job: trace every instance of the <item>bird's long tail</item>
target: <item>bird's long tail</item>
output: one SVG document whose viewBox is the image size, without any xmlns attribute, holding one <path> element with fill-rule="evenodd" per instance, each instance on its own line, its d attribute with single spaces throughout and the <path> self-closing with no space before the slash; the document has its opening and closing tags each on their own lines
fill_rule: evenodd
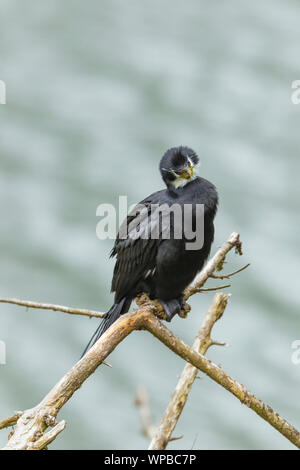
<svg viewBox="0 0 300 470">
<path fill-rule="evenodd" d="M 86 347 L 81 357 L 83 357 L 86 353 L 97 341 L 112 324 L 119 318 L 121 314 L 127 313 L 130 307 L 131 303 L 131 299 L 128 299 L 124 296 L 119 303 L 114 304 L 111 308 L 106 314 L 105 318 L 101 322 Z"/>
</svg>

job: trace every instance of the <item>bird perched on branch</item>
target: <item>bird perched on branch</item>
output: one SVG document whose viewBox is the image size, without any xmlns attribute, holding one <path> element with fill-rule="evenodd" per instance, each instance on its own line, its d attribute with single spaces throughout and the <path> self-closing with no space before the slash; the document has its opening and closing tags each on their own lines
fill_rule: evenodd
<svg viewBox="0 0 300 470">
<path fill-rule="evenodd" d="M 214 223 L 218 202 L 218 195 L 214 185 L 197 174 L 199 159 L 195 152 L 187 147 L 181 146 L 167 150 L 160 162 L 160 173 L 167 188 L 154 193 L 146 198 L 131 211 L 121 226 L 111 253 L 116 259 L 111 289 L 115 294 L 114 303 L 92 337 L 83 354 L 96 342 L 99 338 L 122 314 L 127 313 L 133 300 L 142 292 L 147 293 L 151 299 L 157 299 L 163 306 L 169 322 L 184 306 L 183 292 L 202 268 L 209 255 L 214 236 Z"/>
</svg>

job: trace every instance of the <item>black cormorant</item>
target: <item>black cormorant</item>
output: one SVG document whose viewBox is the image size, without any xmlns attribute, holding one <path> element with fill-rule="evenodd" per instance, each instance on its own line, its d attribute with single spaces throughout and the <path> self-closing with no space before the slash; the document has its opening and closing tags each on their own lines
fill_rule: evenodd
<svg viewBox="0 0 300 470">
<path fill-rule="evenodd" d="M 149 294 L 150 298 L 159 300 L 166 312 L 168 321 L 184 307 L 183 291 L 192 282 L 196 275 L 202 268 L 209 255 L 214 237 L 214 219 L 216 214 L 218 202 L 218 196 L 215 186 L 204 178 L 197 176 L 197 168 L 199 164 L 199 158 L 193 150 L 187 147 L 181 146 L 167 150 L 160 162 L 160 171 L 167 188 L 152 194 L 142 201 L 134 210 L 129 213 L 121 226 L 111 253 L 116 259 L 111 289 L 115 293 L 114 304 L 108 312 L 91 339 L 84 352 L 88 350 L 120 315 L 128 312 L 132 302 L 138 294 L 144 292 Z M 196 218 L 198 205 L 202 205 L 202 218 L 203 242 L 199 246 L 195 243 L 195 248 L 191 250 L 191 245 L 187 249 L 187 243 L 195 242 L 196 237 L 187 239 L 185 228 L 186 222 L 191 222 L 192 230 L 198 229 Z M 183 210 L 181 216 L 172 212 L 168 215 L 170 223 L 169 235 L 165 236 L 168 231 L 164 225 L 164 211 L 160 211 L 161 207 L 171 207 L 175 205 Z M 190 207 L 192 211 L 183 211 L 186 206 Z"/>
</svg>

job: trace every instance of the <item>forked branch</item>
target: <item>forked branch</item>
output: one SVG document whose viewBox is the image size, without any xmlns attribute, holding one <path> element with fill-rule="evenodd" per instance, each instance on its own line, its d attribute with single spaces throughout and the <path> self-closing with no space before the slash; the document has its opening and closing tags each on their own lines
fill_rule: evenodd
<svg viewBox="0 0 300 470">
<path fill-rule="evenodd" d="M 161 422 L 152 439 L 149 448 L 151 450 L 160 450 L 165 449 L 171 440 L 172 434 L 176 426 L 180 416 L 186 403 L 193 384 L 197 376 L 198 369 L 189 363 L 187 363 L 184 368 L 171 398 L 165 411 L 162 417 Z M 210 307 L 204 319 L 202 327 L 199 331 L 192 348 L 203 355 L 207 352 L 208 348 L 214 344 L 221 344 L 211 339 L 211 332 L 214 325 L 221 317 L 227 305 L 229 295 L 220 294 L 216 294 Z"/>
<path fill-rule="evenodd" d="M 56 420 L 57 414 L 64 405 L 81 386 L 84 382 L 101 364 L 116 347 L 122 341 L 134 330 L 147 330 L 176 354 L 181 357 L 187 362 L 204 373 L 231 393 L 269 423 L 300 449 L 300 433 L 253 394 L 219 367 L 210 361 L 202 354 L 188 346 L 171 332 L 158 318 L 159 310 L 157 303 L 148 300 L 135 311 L 121 316 L 86 354 L 53 388 L 37 406 L 23 412 L 16 423 L 16 427 L 4 449 L 9 450 L 14 450 L 43 448 L 62 431 L 65 425 L 63 421 L 57 425 Z M 201 288 L 217 267 L 223 264 L 227 253 L 234 247 L 241 253 L 241 245 L 238 234 L 234 233 L 209 262 L 196 281 L 185 292 L 185 298 L 187 299 Z M 50 426 L 54 428 L 45 434 L 45 430 Z"/>
</svg>

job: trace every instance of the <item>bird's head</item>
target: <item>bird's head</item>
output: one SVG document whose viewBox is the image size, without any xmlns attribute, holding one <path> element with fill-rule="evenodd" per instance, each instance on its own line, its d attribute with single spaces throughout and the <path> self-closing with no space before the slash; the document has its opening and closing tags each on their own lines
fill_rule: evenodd
<svg viewBox="0 0 300 470">
<path fill-rule="evenodd" d="M 163 156 L 160 162 L 160 170 L 162 177 L 169 189 L 176 189 L 184 186 L 196 178 L 197 178 L 197 172 L 199 164 L 199 159 L 196 153 L 188 147 L 181 146 L 169 149 Z"/>
</svg>

